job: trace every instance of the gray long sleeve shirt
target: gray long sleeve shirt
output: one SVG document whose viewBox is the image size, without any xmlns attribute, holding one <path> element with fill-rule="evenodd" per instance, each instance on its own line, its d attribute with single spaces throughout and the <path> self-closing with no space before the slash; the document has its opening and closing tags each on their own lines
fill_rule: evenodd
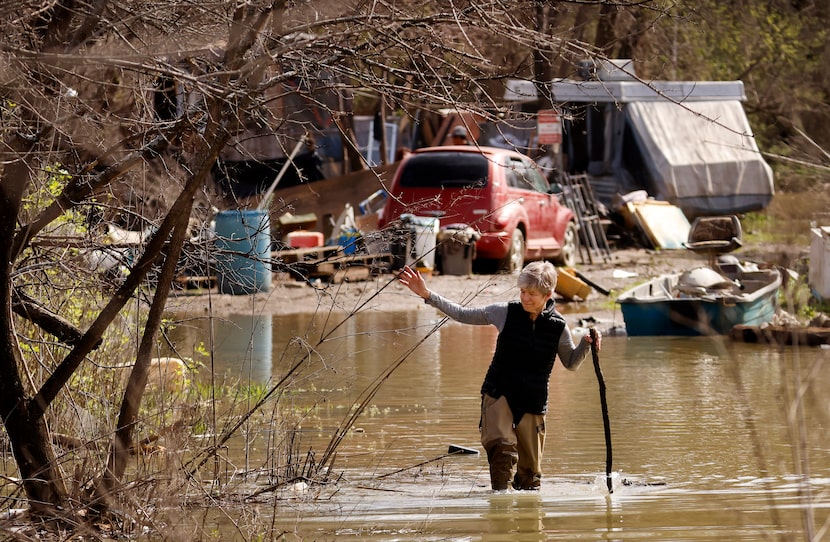
<svg viewBox="0 0 830 542">
<path fill-rule="evenodd" d="M 451 301 L 431 291 L 430 296 L 425 302 L 442 312 L 452 319 L 462 323 L 476 325 L 494 325 L 500 333 L 504 328 L 508 312 L 508 303 L 504 302 L 491 304 L 479 307 L 467 307 Z M 570 370 L 577 370 L 590 351 L 590 343 L 582 339 L 579 345 L 575 345 L 570 331 L 566 326 L 559 339 L 557 354 L 564 367 Z"/>
</svg>

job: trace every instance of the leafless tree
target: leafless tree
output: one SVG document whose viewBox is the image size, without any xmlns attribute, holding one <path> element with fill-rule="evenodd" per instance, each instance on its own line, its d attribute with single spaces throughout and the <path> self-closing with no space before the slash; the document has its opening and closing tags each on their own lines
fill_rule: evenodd
<svg viewBox="0 0 830 542">
<path fill-rule="evenodd" d="M 81 366 L 86 364 L 127 303 L 136 298 L 153 265 L 161 266 L 146 300 L 149 306 L 135 350 L 135 364 L 124 391 L 107 461 L 99 466 L 88 495 L 103 509 L 124 475 L 152 353 L 194 207 L 208 202 L 211 172 L 218 155 L 253 125 L 280 136 L 285 147 L 309 129 L 283 108 L 291 94 L 327 108 L 335 123 L 346 129 L 343 110 L 318 102 L 321 91 L 348 99 L 357 88 L 382 97 L 387 106 L 406 113 L 417 108 L 453 107 L 496 119 L 506 108 L 501 99 L 506 79 L 514 77 L 542 83 L 553 75 L 549 66 L 573 67 L 577 58 L 596 53 L 590 45 L 554 34 L 557 18 L 570 17 L 561 3 L 488 1 L 482 2 L 268 2 L 83 2 L 64 0 L 51 3 L 3 3 L 0 63 L 0 217 L 0 307 L 0 412 L 31 510 L 44 515 L 66 515 L 73 509 L 65 474 L 70 469 L 57 459 L 52 436 L 63 428 L 48 426 L 47 417 Z M 142 224 L 153 232 L 129 267 L 129 273 L 110 290 L 102 287 L 100 276 L 69 266 L 97 242 L 89 216 Z M 36 355 L 21 330 L 32 323 L 52 338 L 42 346 L 51 356 Z M 100 303 L 72 310 L 66 300 L 81 290 Z M 173 81 L 179 101 L 165 104 L 162 90 Z"/>
</svg>

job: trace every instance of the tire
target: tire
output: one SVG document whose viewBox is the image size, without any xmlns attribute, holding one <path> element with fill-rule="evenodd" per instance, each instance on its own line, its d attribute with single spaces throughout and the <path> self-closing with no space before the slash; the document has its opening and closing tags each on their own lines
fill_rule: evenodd
<svg viewBox="0 0 830 542">
<path fill-rule="evenodd" d="M 501 270 L 510 273 L 520 272 L 524 265 L 524 259 L 526 246 L 523 232 L 517 227 L 512 235 L 508 254 L 501 264 Z"/>
<path fill-rule="evenodd" d="M 562 249 L 559 256 L 553 259 L 554 264 L 558 266 L 573 267 L 576 263 L 578 248 L 578 234 L 576 226 L 573 222 L 569 222 L 564 234 Z"/>
</svg>

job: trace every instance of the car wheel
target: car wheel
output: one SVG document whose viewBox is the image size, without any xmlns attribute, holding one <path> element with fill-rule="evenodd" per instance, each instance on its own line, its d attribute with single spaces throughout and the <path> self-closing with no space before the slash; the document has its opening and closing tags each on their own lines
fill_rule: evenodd
<svg viewBox="0 0 830 542">
<path fill-rule="evenodd" d="M 518 272 L 523 268 L 525 251 L 525 240 L 523 232 L 518 228 L 516 228 L 513 233 L 511 240 L 508 254 L 501 266 L 502 270 L 511 273 Z"/>
<path fill-rule="evenodd" d="M 569 222 L 564 234 L 562 248 L 560 255 L 554 259 L 554 264 L 560 266 L 571 267 L 575 265 L 578 248 L 578 236 L 576 227 L 573 222 Z"/>
</svg>

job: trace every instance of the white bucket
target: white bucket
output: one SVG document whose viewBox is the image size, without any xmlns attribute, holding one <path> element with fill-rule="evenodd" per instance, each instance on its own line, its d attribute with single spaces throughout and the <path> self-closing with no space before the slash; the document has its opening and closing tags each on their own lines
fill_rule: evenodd
<svg viewBox="0 0 830 542">
<path fill-rule="evenodd" d="M 401 219 L 405 227 L 412 232 L 414 239 L 412 249 L 407 256 L 406 260 L 406 264 L 413 267 L 421 272 L 432 273 L 435 268 L 435 253 L 436 241 L 440 226 L 439 218 L 430 217 L 421 217 L 410 215 L 402 215 Z"/>
<path fill-rule="evenodd" d="M 830 227 L 811 228 L 811 242 L 809 272 L 809 282 L 811 289 L 816 297 L 821 300 L 830 300 Z"/>
</svg>

